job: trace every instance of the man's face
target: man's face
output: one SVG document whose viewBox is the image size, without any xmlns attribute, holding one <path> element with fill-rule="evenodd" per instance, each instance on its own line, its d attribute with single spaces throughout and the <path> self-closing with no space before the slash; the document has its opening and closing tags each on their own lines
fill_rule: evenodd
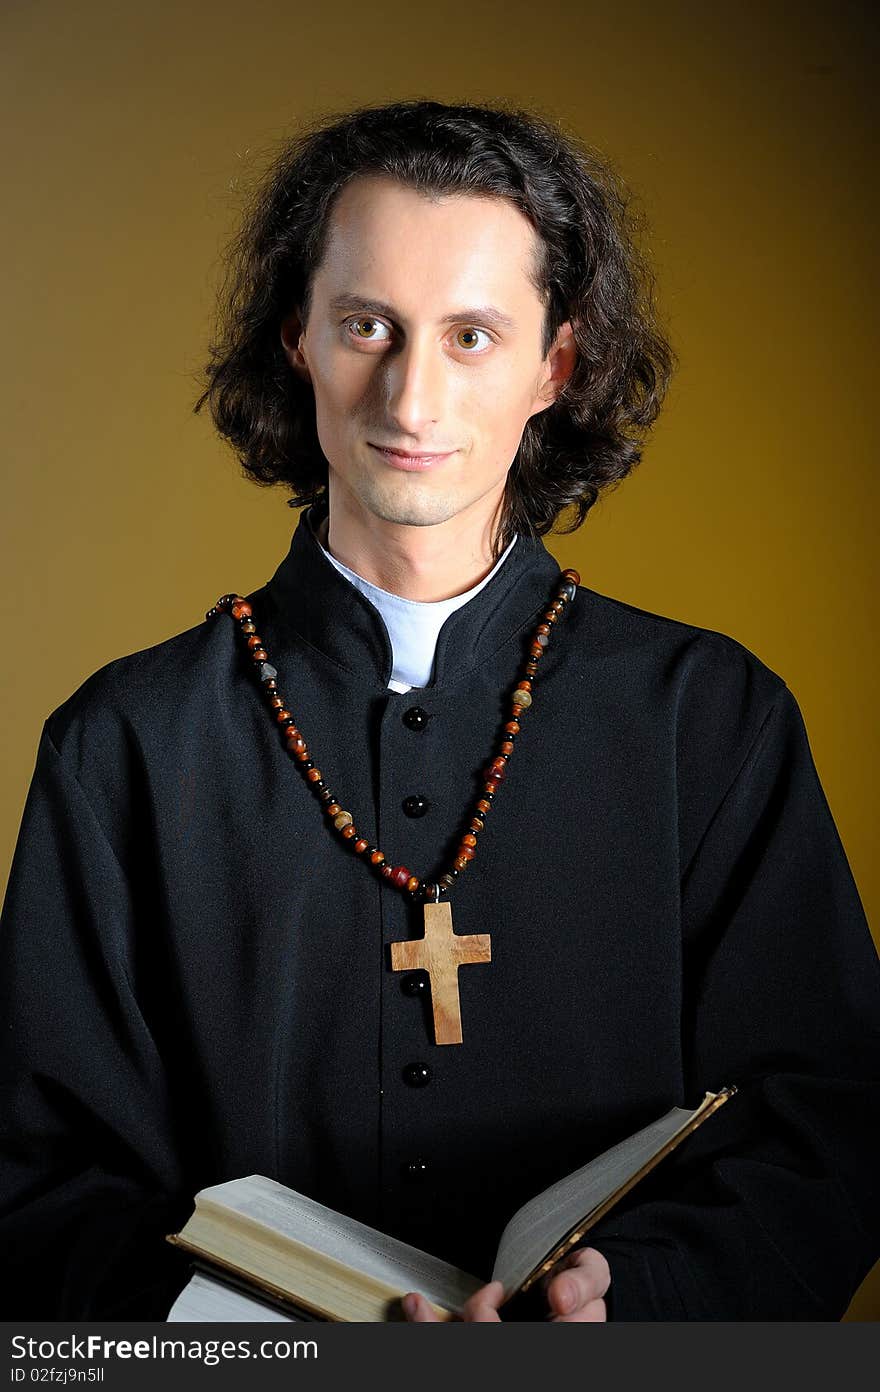
<svg viewBox="0 0 880 1392">
<path fill-rule="evenodd" d="M 343 188 L 332 209 L 325 255 L 313 278 L 310 311 L 304 329 L 297 313 L 286 320 L 281 333 L 290 363 L 314 388 L 318 439 L 329 466 L 330 507 L 341 489 L 373 516 L 403 525 L 432 526 L 472 508 L 475 516 L 491 515 L 500 498 L 527 419 L 548 406 L 574 360 L 569 325 L 556 338 L 569 346 L 545 359 L 540 351 L 545 308 L 528 274 L 536 249 L 536 235 L 527 220 L 504 198 L 463 195 L 433 200 L 385 176 L 358 176 Z M 382 452 L 390 450 L 447 457 L 417 461 Z"/>
</svg>

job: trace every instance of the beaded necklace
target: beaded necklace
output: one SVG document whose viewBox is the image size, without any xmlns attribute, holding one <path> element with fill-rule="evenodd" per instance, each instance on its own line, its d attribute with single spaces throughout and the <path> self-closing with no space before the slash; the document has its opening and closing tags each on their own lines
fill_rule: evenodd
<svg viewBox="0 0 880 1392">
<path fill-rule="evenodd" d="M 524 714 L 531 708 L 533 682 L 554 626 L 575 598 L 581 578 L 574 569 L 562 570 L 559 587 L 532 636 L 522 674 L 512 692 L 509 717 L 502 727 L 503 738 L 483 774 L 483 789 L 451 864 L 436 882 L 425 882 L 403 865 L 391 866 L 382 850 L 358 832 L 352 814 L 343 808 L 312 758 L 307 743 L 277 686 L 278 671 L 270 662 L 264 642 L 257 633 L 252 604 L 239 594 L 223 594 L 206 614 L 206 620 L 227 611 L 234 620 L 288 752 L 319 802 L 332 829 L 387 883 L 425 905 L 423 938 L 390 943 L 391 965 L 394 971 L 424 971 L 428 976 L 436 1044 L 462 1044 L 462 1036 L 458 979 L 458 966 L 491 960 L 490 934 L 455 935 L 449 902 L 440 902 L 475 857 L 478 836 L 504 778 Z"/>
</svg>

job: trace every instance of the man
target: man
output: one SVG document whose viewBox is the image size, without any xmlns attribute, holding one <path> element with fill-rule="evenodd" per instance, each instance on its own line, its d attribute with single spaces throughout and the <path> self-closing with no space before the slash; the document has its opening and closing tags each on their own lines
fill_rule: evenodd
<svg viewBox="0 0 880 1392">
<path fill-rule="evenodd" d="M 6 1258 L 16 1316 L 164 1318 L 189 1269 L 162 1237 L 186 1220 L 197 1188 L 253 1172 L 264 1174 L 486 1278 L 465 1318 L 503 1319 L 491 1262 L 505 1220 L 531 1195 L 668 1110 L 734 1083 L 738 1094 L 604 1218 L 543 1288 L 550 1320 L 839 1319 L 877 1254 L 878 957 L 813 762 L 798 705 L 782 679 L 733 639 L 625 605 L 565 579 L 539 539 L 568 505 L 581 522 L 603 488 L 631 470 L 662 399 L 673 358 L 650 313 L 649 279 L 629 235 L 625 198 L 586 150 L 525 113 L 415 101 L 352 113 L 296 142 L 277 162 L 245 226 L 203 402 L 256 481 L 287 484 L 304 508 L 288 553 L 266 585 L 165 642 L 102 667 L 46 720 L 3 915 Z M 426 904 L 449 903 L 461 940 L 490 939 L 482 958 L 461 966 L 446 1019 L 435 974 L 400 969 L 400 946 L 424 937 Z M 412 1291 L 406 1318 L 429 1319 L 427 1304 Z"/>
</svg>

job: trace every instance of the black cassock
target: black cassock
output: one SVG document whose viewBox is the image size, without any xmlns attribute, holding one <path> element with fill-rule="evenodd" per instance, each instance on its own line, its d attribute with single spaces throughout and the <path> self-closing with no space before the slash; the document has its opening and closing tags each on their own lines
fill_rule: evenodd
<svg viewBox="0 0 880 1392">
<path fill-rule="evenodd" d="M 224 614 L 99 669 L 45 721 L 2 916 L 3 1265 L 9 1286 L 5 1318 L 163 1318 L 190 1271 L 185 1256 L 162 1240 L 188 1217 L 196 1189 L 256 1171 L 488 1279 L 503 1224 L 534 1193 L 676 1105 L 692 1107 L 728 1083 L 740 1091 L 592 1231 L 612 1270 L 608 1317 L 617 1320 L 837 1320 L 880 1251 L 878 1116 L 880 968 L 847 860 L 818 778 L 798 704 L 783 680 L 736 640 L 581 589 L 541 661 L 532 704 L 473 860 L 449 896 L 457 933 L 492 933 L 492 961 L 459 969 L 463 1045 L 434 1045 L 429 1006 L 391 970 L 385 944 L 421 933 L 422 910 L 383 882 L 332 832 L 284 747 L 232 619 Z M 330 788 L 389 859 L 428 880 L 446 868 L 469 818 L 534 626 L 558 584 L 558 565 L 541 543 L 520 538 L 492 581 L 447 620 L 439 636 L 433 685 L 400 694 L 388 689 L 393 654 L 379 612 L 324 558 L 304 514 L 272 580 L 249 596 L 282 691 Z M 406 1081 L 412 1062 L 431 1070 L 425 1086 Z M 402 806 L 416 793 L 429 807 L 415 819 Z"/>
</svg>

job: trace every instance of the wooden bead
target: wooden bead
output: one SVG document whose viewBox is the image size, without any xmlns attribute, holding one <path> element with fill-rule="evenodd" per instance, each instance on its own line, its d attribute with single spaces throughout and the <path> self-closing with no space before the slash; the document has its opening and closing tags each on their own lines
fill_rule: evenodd
<svg viewBox="0 0 880 1392">
<path fill-rule="evenodd" d="M 481 818 L 475 817 L 470 821 L 470 827 L 472 831 L 476 832 L 483 831 L 485 824 Z"/>
<path fill-rule="evenodd" d="M 247 620 L 240 624 L 242 632 L 250 634 L 256 632 L 256 625 L 251 620 Z"/>
<path fill-rule="evenodd" d="M 406 887 L 409 892 L 414 893 L 418 891 L 421 882 L 417 876 L 411 876 L 407 882 Z"/>
<path fill-rule="evenodd" d="M 460 872 L 467 868 L 469 862 L 468 859 L 461 855 L 460 855 L 455 858 L 453 864 L 455 869 Z"/>
<path fill-rule="evenodd" d="M 541 635 L 546 635 L 550 633 L 550 625 L 546 623 L 541 623 L 536 630 L 536 634 Z"/>
<path fill-rule="evenodd" d="M 292 719 L 291 712 L 282 705 L 276 709 L 276 719 L 277 723 L 281 724 Z"/>
<path fill-rule="evenodd" d="M 303 763 L 309 761 L 310 756 L 308 748 L 294 750 L 294 756 L 297 761 Z"/>
<path fill-rule="evenodd" d="M 341 834 L 344 839 L 349 840 L 357 837 L 357 832 L 355 827 L 352 823 L 343 827 L 341 831 Z"/>
<path fill-rule="evenodd" d="M 333 824 L 336 829 L 339 830 L 353 822 L 352 814 L 341 809 L 333 818 Z"/>
<path fill-rule="evenodd" d="M 320 769 L 314 768 L 307 771 L 306 776 L 308 782 L 312 783 L 316 783 L 322 780 L 322 775 Z"/>
<path fill-rule="evenodd" d="M 474 859 L 475 855 L 475 851 L 472 847 L 462 844 L 458 849 L 457 856 L 468 862 Z"/>
<path fill-rule="evenodd" d="M 326 814 L 332 819 L 334 817 L 342 811 L 341 805 L 334 801 L 331 801 L 325 809 Z"/>
<path fill-rule="evenodd" d="M 271 708 L 278 709 L 282 708 L 284 703 L 283 698 L 276 694 L 269 697 L 268 703 Z"/>
<path fill-rule="evenodd" d="M 563 570 L 562 574 L 564 578 L 569 580 L 576 585 L 580 585 L 581 581 L 580 574 L 575 570 L 570 568 Z"/>
<path fill-rule="evenodd" d="M 500 747 L 502 753 L 510 755 L 514 750 L 514 743 L 511 741 L 503 741 Z"/>
<path fill-rule="evenodd" d="M 491 809 L 491 803 L 484 799 L 480 799 L 476 805 L 478 810 L 486 815 Z"/>
<path fill-rule="evenodd" d="M 252 634 L 247 639 L 247 645 L 250 650 L 262 647 L 262 639 L 256 634 Z"/>
<path fill-rule="evenodd" d="M 251 656 L 255 661 L 259 662 L 268 661 L 268 655 L 266 651 L 263 647 L 258 647 L 251 652 Z"/>
<path fill-rule="evenodd" d="M 471 833 L 467 833 L 462 838 L 462 845 L 474 848 L 477 844 L 477 837 Z"/>
<path fill-rule="evenodd" d="M 231 612 L 234 619 L 239 619 L 243 617 L 251 617 L 253 612 L 249 603 L 244 599 L 237 600 L 232 603 Z"/>
<path fill-rule="evenodd" d="M 368 840 L 364 838 L 360 838 L 354 842 L 354 850 L 356 853 L 361 854 L 368 848 L 369 844 Z"/>
<path fill-rule="evenodd" d="M 384 863 L 385 859 L 385 855 L 381 851 L 377 850 L 371 853 L 370 858 L 370 862 L 374 865 L 380 865 Z"/>
<path fill-rule="evenodd" d="M 530 692 L 532 688 L 532 684 L 530 680 L 526 679 L 519 682 L 516 689 L 519 690 Z"/>
<path fill-rule="evenodd" d="M 397 866 L 392 869 L 390 879 L 392 884 L 396 887 L 402 889 L 406 887 L 411 876 L 411 872 L 404 866 Z"/>
<path fill-rule="evenodd" d="M 387 881 L 390 881 L 394 873 L 393 867 L 383 863 L 380 872 L 381 877 Z"/>
<path fill-rule="evenodd" d="M 519 733 L 521 728 L 519 724 L 515 719 L 505 723 L 503 728 L 507 733 L 515 735 Z"/>
</svg>

